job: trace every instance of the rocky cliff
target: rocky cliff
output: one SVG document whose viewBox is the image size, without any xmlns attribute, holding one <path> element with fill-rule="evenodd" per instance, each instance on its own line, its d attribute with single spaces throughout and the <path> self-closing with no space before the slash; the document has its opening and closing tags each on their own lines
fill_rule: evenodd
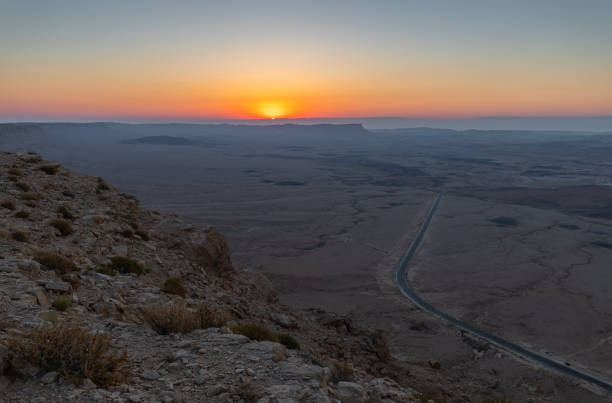
<svg viewBox="0 0 612 403">
<path fill-rule="evenodd" d="M 394 364 L 382 332 L 356 328 L 350 320 L 321 311 L 296 313 L 278 303 L 275 292 L 265 277 L 253 271 L 233 268 L 229 247 L 224 237 L 212 228 L 197 228 L 171 215 L 141 209 L 134 197 L 119 192 L 102 179 L 75 174 L 34 154 L 1 153 L 0 160 L 0 388 L 2 401 L 91 401 L 232 402 L 421 401 L 422 396 L 397 382 L 408 375 Z"/>
</svg>

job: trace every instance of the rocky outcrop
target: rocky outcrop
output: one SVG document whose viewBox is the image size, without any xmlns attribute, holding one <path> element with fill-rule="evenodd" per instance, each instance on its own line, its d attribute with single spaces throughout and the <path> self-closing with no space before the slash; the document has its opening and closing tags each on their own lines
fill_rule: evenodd
<svg viewBox="0 0 612 403">
<path fill-rule="evenodd" d="M 29 401 L 229 402 L 354 401 L 412 401 L 413 391 L 388 377 L 403 374 L 394 367 L 382 332 L 361 330 L 347 318 L 318 311 L 295 313 L 280 304 L 270 283 L 261 273 L 233 268 L 227 240 L 212 228 L 198 229 L 172 215 L 139 209 L 137 200 L 116 190 L 101 179 L 75 174 L 34 154 L 4 154 L 0 155 L 0 342 L 0 374 L 0 387 L 6 400 Z M 16 365 L 7 342 L 10 338 L 49 323 L 71 323 L 111 337 L 113 349 L 127 351 L 132 375 L 117 385 L 102 388 L 87 378 L 76 382 L 63 374 L 61 369 L 53 370 L 34 365 Z M 216 322 L 186 333 L 158 334 L 142 314 L 148 309 L 180 303 L 190 309 L 199 308 L 228 313 L 224 326 Z M 244 322 L 258 323 L 269 328 L 272 333 L 288 333 L 300 343 L 301 350 L 291 350 L 274 341 L 255 341 L 231 331 L 232 325 Z M 348 361 L 353 369 L 350 380 L 333 380 L 330 367 L 335 360 Z M 170 278 L 182 285 L 184 297 L 162 290 L 164 282 Z"/>
</svg>

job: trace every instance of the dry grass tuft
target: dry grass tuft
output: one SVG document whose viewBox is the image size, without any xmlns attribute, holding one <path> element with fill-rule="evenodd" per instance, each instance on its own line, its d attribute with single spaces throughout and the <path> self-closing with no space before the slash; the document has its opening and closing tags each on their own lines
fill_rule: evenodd
<svg viewBox="0 0 612 403">
<path fill-rule="evenodd" d="M 235 326 L 231 328 L 234 333 L 243 335 L 247 337 L 252 340 L 263 341 L 270 341 L 277 342 L 278 340 L 275 334 L 266 327 L 265 325 L 256 323 L 248 323 Z"/>
<path fill-rule="evenodd" d="M 15 213 L 15 217 L 25 219 L 29 218 L 29 217 L 31 213 L 29 211 L 23 210 L 18 211 L 20 212 Z"/>
<path fill-rule="evenodd" d="M 129 364 L 126 350 L 122 352 L 111 349 L 111 337 L 107 334 L 94 333 L 89 329 L 63 323 L 57 323 L 52 325 L 45 325 L 21 334 L 10 335 L 5 344 L 9 352 L 10 365 L 16 368 L 20 365 L 27 364 L 40 368 L 46 371 L 56 371 L 78 383 L 87 377 L 99 386 L 104 387 L 123 383 L 129 375 Z"/>
<path fill-rule="evenodd" d="M 2 200 L 4 201 L 0 202 L 0 206 L 9 210 L 14 211 L 16 208 L 14 201 L 10 200 Z"/>
<path fill-rule="evenodd" d="M 164 292 L 170 294 L 178 295 L 182 297 L 185 297 L 186 293 L 186 291 L 184 287 L 180 281 L 178 279 L 174 278 L 168 278 L 164 283 L 163 287 L 160 289 Z"/>
<path fill-rule="evenodd" d="M 60 295 L 55 298 L 52 304 L 54 308 L 60 311 L 64 311 L 70 307 L 72 303 L 72 299 L 70 296 Z"/>
<path fill-rule="evenodd" d="M 353 366 L 348 363 L 343 361 L 334 361 L 330 367 L 330 378 L 332 382 L 336 383 L 342 381 L 352 381 L 354 372 Z"/>
<path fill-rule="evenodd" d="M 135 232 L 134 230 L 135 235 L 139 236 L 143 241 L 149 241 L 150 238 L 147 232 L 143 230 L 139 229 L 138 228 Z"/>
<path fill-rule="evenodd" d="M 59 219 L 54 219 L 49 222 L 49 225 L 59 230 L 62 236 L 67 236 L 73 233 L 72 227 L 70 223 L 67 221 Z"/>
<path fill-rule="evenodd" d="M 22 182 L 18 182 L 15 184 L 17 188 L 24 192 L 28 192 L 31 188 L 27 183 Z"/>
<path fill-rule="evenodd" d="M 20 197 L 21 199 L 27 201 L 35 201 L 41 199 L 41 197 L 39 194 L 35 193 L 24 193 L 20 195 Z"/>
<path fill-rule="evenodd" d="M 202 306 L 195 309 L 189 309 L 184 302 L 172 302 L 167 304 L 148 307 L 141 310 L 144 320 L 158 333 L 164 335 L 175 333 L 188 333 L 197 329 L 203 329 L 211 327 L 218 327 L 223 326 L 227 322 L 228 316 L 224 310 Z"/>
<path fill-rule="evenodd" d="M 73 220 L 75 219 L 75 217 L 65 206 L 61 206 L 57 208 L 57 213 L 61 215 L 64 219 Z"/>
<path fill-rule="evenodd" d="M 22 242 L 28 242 L 29 238 L 27 233 L 23 231 L 18 230 L 15 230 L 11 231 L 11 236 L 15 241 Z"/>
<path fill-rule="evenodd" d="M 66 274 L 74 271 L 78 271 L 77 266 L 69 259 L 59 254 L 53 252 L 47 251 L 38 251 L 34 253 L 33 259 L 42 265 L 50 269 L 56 270 L 60 274 Z"/>
<path fill-rule="evenodd" d="M 59 166 L 57 165 L 44 165 L 37 168 L 41 171 L 44 172 L 49 175 L 54 175 L 58 172 L 59 168 Z"/>
<path fill-rule="evenodd" d="M 143 273 L 145 269 L 141 264 L 134 260 L 126 257 L 118 256 L 114 256 L 109 259 L 111 260 L 110 264 L 106 266 L 110 272 L 118 272 L 123 274 L 127 274 L 132 273 L 139 275 Z"/>
<path fill-rule="evenodd" d="M 22 176 L 23 173 L 21 169 L 15 168 L 11 168 L 6 172 L 10 175 L 15 176 Z"/>
</svg>

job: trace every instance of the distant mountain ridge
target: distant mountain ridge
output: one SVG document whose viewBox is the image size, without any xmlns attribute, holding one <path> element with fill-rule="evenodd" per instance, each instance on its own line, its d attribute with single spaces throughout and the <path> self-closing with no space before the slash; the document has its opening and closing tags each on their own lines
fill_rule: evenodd
<svg viewBox="0 0 612 403">
<path fill-rule="evenodd" d="M 122 144 L 140 144 L 163 145 L 196 145 L 196 142 L 183 137 L 163 136 L 148 136 L 140 138 L 125 140 L 121 141 Z"/>
</svg>

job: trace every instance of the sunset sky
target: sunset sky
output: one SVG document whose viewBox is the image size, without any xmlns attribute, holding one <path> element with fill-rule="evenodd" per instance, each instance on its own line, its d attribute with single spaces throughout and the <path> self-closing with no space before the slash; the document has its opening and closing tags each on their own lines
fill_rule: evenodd
<svg viewBox="0 0 612 403">
<path fill-rule="evenodd" d="M 19 120 L 30 118 L 123 118 L 127 117 L 198 118 L 346 117 L 379 116 L 432 117 L 612 115 L 612 0 L 566 1 L 456 1 L 356 1 L 118 1 L 0 0 L 0 117 Z"/>
</svg>

